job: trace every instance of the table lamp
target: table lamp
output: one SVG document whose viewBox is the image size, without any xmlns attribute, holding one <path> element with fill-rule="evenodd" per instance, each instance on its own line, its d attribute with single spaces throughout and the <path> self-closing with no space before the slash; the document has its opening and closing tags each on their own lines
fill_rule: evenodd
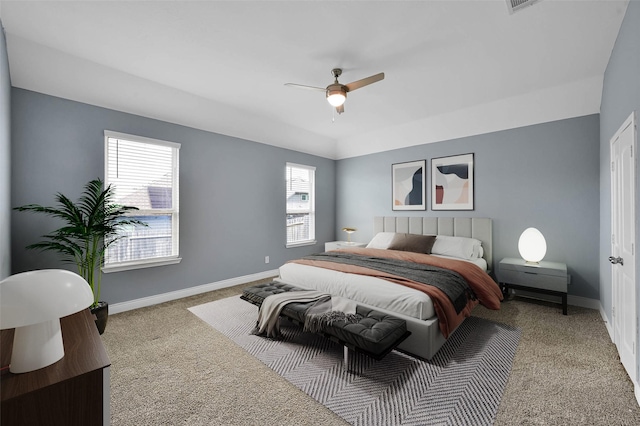
<svg viewBox="0 0 640 426">
<path fill-rule="evenodd" d="M 349 227 L 345 227 L 341 229 L 348 234 L 348 239 L 347 244 L 353 244 L 350 239 L 351 234 L 357 231 L 357 230 L 358 229 Z"/>
<path fill-rule="evenodd" d="M 65 355 L 59 319 L 80 311 L 90 306 L 94 300 L 93 293 L 88 283 L 79 275 L 66 270 L 50 269 L 19 273 L 0 281 L 0 329 L 15 328 L 10 368 L 11 373 L 23 373 L 36 370 L 55 363 Z"/>
<path fill-rule="evenodd" d="M 519 239 L 518 248 L 521 256 L 527 263 L 534 264 L 538 264 L 545 256 L 547 247 L 545 238 L 541 232 L 535 228 L 531 227 L 524 230 Z"/>
</svg>

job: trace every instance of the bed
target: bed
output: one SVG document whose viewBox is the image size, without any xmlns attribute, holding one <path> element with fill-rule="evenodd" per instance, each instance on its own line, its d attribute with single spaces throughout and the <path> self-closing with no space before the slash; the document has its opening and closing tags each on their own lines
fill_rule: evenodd
<svg viewBox="0 0 640 426">
<path fill-rule="evenodd" d="M 492 249 L 492 222 L 490 218 L 438 217 L 374 217 L 374 237 L 366 248 L 345 248 L 292 261 L 280 267 L 278 281 L 307 289 L 318 290 L 356 301 L 361 305 L 384 312 L 405 320 L 411 334 L 398 348 L 420 358 L 431 359 L 479 302 L 492 309 L 499 309 L 502 294 L 498 286 L 489 275 L 493 264 Z M 431 265 L 453 271 L 464 277 L 475 294 L 465 300 L 465 307 L 457 306 L 443 299 L 439 290 L 415 284 L 412 280 L 397 285 L 396 273 L 378 272 L 372 273 L 370 269 L 348 263 L 354 258 L 370 257 L 390 262 L 407 262 Z M 398 235 L 418 239 L 415 235 L 436 236 L 433 254 L 421 254 L 414 251 L 389 250 L 389 245 Z M 470 241 L 474 241 L 473 254 L 467 254 Z M 465 255 L 458 255 L 461 246 Z"/>
</svg>

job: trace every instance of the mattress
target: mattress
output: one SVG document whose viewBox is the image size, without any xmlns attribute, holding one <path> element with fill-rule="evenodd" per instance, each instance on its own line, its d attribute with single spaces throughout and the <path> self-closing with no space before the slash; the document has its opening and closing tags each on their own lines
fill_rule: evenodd
<svg viewBox="0 0 640 426">
<path fill-rule="evenodd" d="M 292 263 L 288 263 L 280 267 L 278 281 L 311 290 L 318 290 L 349 299 L 372 306 L 403 314 L 413 318 L 422 319 L 428 319 L 435 316 L 433 304 L 427 295 L 419 291 L 378 278 L 351 274 L 311 266 Z"/>
<path fill-rule="evenodd" d="M 288 263 L 280 267 L 278 281 L 311 290 L 318 290 L 366 304 L 370 306 L 384 309 L 414 318 L 423 320 L 435 317 L 435 310 L 432 302 L 428 295 L 420 291 L 378 278 L 352 274 L 300 264 Z M 475 264 L 485 271 L 487 267 L 486 260 L 481 259 L 465 260 Z M 444 258 L 451 258 L 447 256 L 437 256 Z"/>
</svg>

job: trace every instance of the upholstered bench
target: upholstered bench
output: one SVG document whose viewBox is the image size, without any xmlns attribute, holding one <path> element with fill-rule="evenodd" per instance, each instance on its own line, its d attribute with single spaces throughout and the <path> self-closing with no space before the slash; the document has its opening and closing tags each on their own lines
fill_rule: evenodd
<svg viewBox="0 0 640 426">
<path fill-rule="evenodd" d="M 406 322 L 399 318 L 363 306 L 357 305 L 356 312 L 361 318 L 357 322 L 349 323 L 342 321 L 336 321 L 322 329 L 321 333 L 326 337 L 343 345 L 345 366 L 350 370 L 349 350 L 362 353 L 375 359 L 380 360 L 394 349 L 411 334 L 406 328 Z M 241 298 L 260 307 L 265 298 L 271 295 L 291 291 L 299 291 L 303 289 L 287 284 L 276 282 L 272 282 L 249 287 L 244 289 Z M 307 311 L 315 302 L 300 303 L 293 302 L 286 305 L 280 314 L 298 324 L 304 324 Z"/>
</svg>

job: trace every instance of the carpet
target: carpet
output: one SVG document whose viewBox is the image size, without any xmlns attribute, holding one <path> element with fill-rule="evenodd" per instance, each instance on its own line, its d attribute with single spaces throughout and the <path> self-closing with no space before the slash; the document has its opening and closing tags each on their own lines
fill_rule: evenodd
<svg viewBox="0 0 640 426">
<path fill-rule="evenodd" d="M 302 332 L 300 327 L 282 320 L 283 340 L 272 340 L 250 334 L 257 317 L 257 307 L 235 296 L 189 308 L 192 313 L 223 334 L 297 387 L 353 425 L 489 425 L 493 423 L 509 374 L 520 336 L 520 329 L 476 317 L 467 318 L 431 361 L 420 360 L 395 350 L 380 362 L 358 354 L 353 359 L 357 367 L 358 375 L 343 369 L 343 347 L 318 335 Z"/>
</svg>

